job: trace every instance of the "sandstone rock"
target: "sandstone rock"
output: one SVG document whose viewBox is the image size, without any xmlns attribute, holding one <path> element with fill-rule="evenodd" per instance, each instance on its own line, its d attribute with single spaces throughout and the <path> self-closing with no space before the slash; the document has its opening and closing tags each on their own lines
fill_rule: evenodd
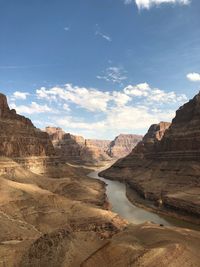
<svg viewBox="0 0 200 267">
<path fill-rule="evenodd" d="M 185 230 L 180 231 L 177 229 L 165 229 L 156 225 L 147 223 L 145 224 L 136 226 L 132 225 L 128 226 L 125 230 L 113 237 L 111 241 L 104 245 L 84 261 L 81 266 L 86 267 L 90 267 L 94 266 L 99 267 L 103 266 L 108 267 L 112 266 L 119 267 L 137 266 L 150 267 L 155 267 L 159 266 L 168 267 L 178 267 L 198 266 L 199 263 L 198 250 L 200 246 L 199 240 L 199 233 L 194 231 L 189 233 Z"/>
<path fill-rule="evenodd" d="M 55 148 L 57 154 L 66 160 L 69 161 L 94 164 L 98 164 L 102 161 L 108 161 L 122 157 L 130 153 L 133 148 L 137 143 L 141 140 L 142 136 L 136 135 L 124 135 L 122 134 L 115 138 L 115 140 L 111 142 L 110 140 L 85 139 L 81 136 L 73 135 L 69 133 L 65 133 L 61 128 L 55 127 L 46 127 L 45 131 L 49 134 Z"/>
<path fill-rule="evenodd" d="M 138 143 L 138 142 L 142 140 L 142 136 L 141 135 L 127 134 L 121 134 L 115 138 L 110 144 L 108 151 L 108 153 L 111 157 L 116 158 L 121 158 L 129 154 L 132 150 Z"/>
<path fill-rule="evenodd" d="M 111 141 L 103 140 L 99 140 L 85 139 L 81 136 L 73 135 L 69 133 L 65 133 L 61 128 L 53 127 L 46 127 L 45 131 L 50 135 L 50 139 L 52 140 L 53 144 L 58 156 L 59 156 L 67 161 L 69 161 L 77 163 L 88 163 L 93 164 L 97 163 L 101 161 L 110 160 L 109 156 L 106 153 L 106 151 L 110 142 Z"/>
<path fill-rule="evenodd" d="M 8 172 L 0 175 L 0 192 L 1 196 L 0 201 L 0 261 L 3 266 L 19 267 L 26 266 L 61 266 L 61 262 L 67 261 L 64 266 L 72 266 L 71 262 L 75 257 L 76 261 L 80 248 L 86 246 L 86 250 L 81 252 L 78 262 L 81 262 L 103 244 L 105 237 L 109 237 L 123 229 L 127 224 L 115 214 L 105 208 L 107 201 L 105 193 L 105 183 L 86 176 L 91 170 L 75 167 L 65 164 L 56 168 L 52 166 L 44 175 L 38 175 L 30 171 L 23 168 L 14 161 L 12 172 Z M 80 266 L 77 262 L 74 266 Z M 91 237 L 93 241 L 90 244 Z"/>
<path fill-rule="evenodd" d="M 20 161 L 25 161 L 25 158 L 38 157 L 44 157 L 42 158 L 53 156 L 55 155 L 55 151 L 51 141 L 50 140 L 48 134 L 34 127 L 31 121 L 23 116 L 16 114 L 16 110 L 10 110 L 9 105 L 8 107 L 6 96 L 0 93 L 0 157 L 7 157 L 14 158 Z M 43 161 L 42 166 L 44 163 L 44 159 Z"/>
<path fill-rule="evenodd" d="M 199 165 L 200 153 L 200 93 L 194 98 L 184 105 L 176 112 L 176 116 L 173 120 L 171 125 L 163 122 L 158 125 L 152 125 L 143 139 L 133 150 L 128 156 L 118 161 L 109 169 L 100 174 L 106 178 L 126 181 L 131 188 L 135 190 L 144 198 L 152 200 L 156 202 L 162 203 L 163 210 L 169 209 L 185 216 L 184 218 L 190 220 L 195 217 L 200 218 L 199 202 L 200 200 L 200 169 Z"/>
<path fill-rule="evenodd" d="M 53 267 L 68 266 L 72 267 L 83 266 L 111 266 L 127 267 L 132 265 L 151 267 L 161 265 L 165 267 L 171 266 L 176 267 L 198 266 L 199 260 L 200 236 L 198 232 L 176 228 L 167 228 L 148 223 L 140 225 L 129 225 L 115 214 L 106 208 L 107 201 L 105 193 L 105 183 L 86 176 L 90 170 L 83 168 L 75 167 L 65 164 L 56 167 L 51 164 L 43 175 L 36 174 L 22 167 L 16 160 L 15 156 L 20 156 L 21 161 L 28 159 L 36 164 L 44 154 L 45 161 L 50 160 L 54 150 L 50 140 L 46 134 L 36 129 L 29 120 L 10 110 L 6 104 L 5 97 L 1 96 L 0 140 L 1 150 L 0 164 L 4 169 L 0 174 L 0 262 L 2 266 L 25 267 L 30 266 Z M 75 146 L 85 145 L 85 140 L 81 137 L 74 137 L 69 134 L 63 134 L 61 129 L 57 129 L 58 133 L 53 134 L 51 138 L 53 142 L 59 140 L 58 144 L 66 141 Z M 172 199 L 178 203 L 177 199 L 182 198 L 182 205 L 184 205 L 185 194 L 171 195 L 164 195 L 168 205 L 173 205 Z M 106 147 L 106 143 L 88 141 L 87 146 Z M 193 200 L 197 204 L 195 198 L 186 205 L 193 207 Z M 193 169 L 198 173 L 200 168 L 197 164 Z M 183 170 L 184 174 L 190 174 L 191 170 Z M 194 193 L 190 189 L 187 196 Z M 12 159 L 6 158 L 5 155 L 9 155 Z M 140 189 L 145 191 L 145 185 Z M 149 165 L 145 166 L 148 172 Z M 149 164 L 149 159 L 144 160 Z M 195 193 L 198 197 L 198 189 Z"/>
</svg>

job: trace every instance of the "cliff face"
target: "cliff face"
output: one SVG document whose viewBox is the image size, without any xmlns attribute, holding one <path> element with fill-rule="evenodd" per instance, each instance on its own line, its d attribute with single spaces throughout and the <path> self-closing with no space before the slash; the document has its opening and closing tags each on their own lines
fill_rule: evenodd
<svg viewBox="0 0 200 267">
<path fill-rule="evenodd" d="M 114 141 L 111 142 L 108 150 L 108 154 L 112 157 L 117 158 L 121 158 L 129 154 L 132 150 L 137 144 L 138 142 L 142 140 L 142 136 L 141 135 L 127 134 L 121 134 L 115 138 Z"/>
<path fill-rule="evenodd" d="M 136 135 L 126 135 L 122 134 L 116 137 L 114 141 L 107 140 L 89 139 L 85 139 L 81 136 L 76 136 L 69 133 L 65 133 L 61 128 L 53 127 L 46 127 L 45 131 L 49 134 L 58 155 L 67 160 L 77 161 L 89 163 L 97 163 L 101 161 L 105 161 L 120 158 L 130 153 L 133 148 L 142 138 L 142 136 Z"/>
<path fill-rule="evenodd" d="M 81 136 L 79 136 L 73 135 L 69 133 L 65 133 L 61 128 L 53 127 L 46 127 L 46 132 L 49 134 L 55 148 L 57 155 L 66 160 L 70 161 L 86 163 L 97 163 L 100 161 L 110 160 L 110 157 L 107 155 L 106 150 L 107 150 L 110 143 L 110 141 L 106 140 L 99 140 L 85 139 Z"/>
<path fill-rule="evenodd" d="M 161 122 L 158 124 L 152 124 L 148 130 L 147 134 L 143 137 L 142 141 L 138 143 L 138 144 L 133 150 L 131 154 L 132 155 L 134 154 L 138 156 L 144 157 L 145 154 L 153 153 L 156 149 L 164 135 L 166 131 L 170 127 L 171 123 L 167 122 Z"/>
<path fill-rule="evenodd" d="M 176 115 L 172 122 L 171 128 L 167 131 L 158 148 L 158 152 L 160 152 L 164 158 L 170 155 L 171 159 L 175 157 L 184 158 L 190 160 L 197 160 L 200 155 L 200 93 L 194 97 L 194 98 L 184 105 L 177 110 Z"/>
<path fill-rule="evenodd" d="M 38 169 L 47 164 L 48 158 L 55 155 L 55 151 L 47 133 L 43 132 L 36 128 L 34 126 L 31 121 L 23 116 L 16 114 L 16 110 L 10 110 L 9 105 L 8 107 L 6 96 L 0 93 L 0 156 L 12 158 L 25 165 L 36 168 L 36 164 Z M 3 164 L 9 167 L 9 163 L 4 162 Z"/>
<path fill-rule="evenodd" d="M 182 214 L 188 214 L 192 216 L 200 216 L 200 168 L 199 163 L 200 157 L 200 93 L 184 105 L 176 112 L 176 116 L 173 120 L 171 125 L 163 122 L 157 125 L 152 125 L 143 139 L 128 156 L 118 161 L 109 169 L 101 173 L 101 175 L 111 179 L 115 179 L 125 181 L 132 189 L 137 191 L 142 197 L 162 204 L 162 208 L 170 209 Z"/>
<path fill-rule="evenodd" d="M 0 156 L 5 156 L 14 158 L 17 157 L 42 156 L 50 156 L 54 154 L 54 149 L 52 144 L 47 134 L 34 127 L 31 121 L 23 116 L 16 114 L 16 110 L 10 110 L 9 105 L 8 107 L 6 96 L 0 93 Z"/>
</svg>

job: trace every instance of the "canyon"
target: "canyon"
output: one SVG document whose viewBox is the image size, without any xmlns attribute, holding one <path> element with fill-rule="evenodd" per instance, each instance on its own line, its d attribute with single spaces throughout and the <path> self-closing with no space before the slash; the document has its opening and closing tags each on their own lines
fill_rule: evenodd
<svg viewBox="0 0 200 267">
<path fill-rule="evenodd" d="M 78 163 L 88 162 L 87 154 L 85 159 L 80 157 L 83 147 L 92 148 L 95 156 L 90 158 L 90 162 L 97 162 L 96 158 L 105 150 L 107 155 L 116 159 L 123 153 L 128 153 L 129 142 L 121 136 L 115 140 L 117 148 L 111 153 L 107 146 L 107 141 L 87 141 L 83 138 L 67 134 L 58 128 L 48 129 L 48 134 L 36 128 L 29 119 L 17 114 L 15 110 L 10 110 L 5 95 L 0 94 L 0 218 L 0 266 L 17 267 L 46 267 L 76 267 L 111 266 L 124 267 L 128 266 L 147 267 L 163 266 L 178 267 L 199 266 L 200 232 L 192 230 L 156 224 L 152 222 L 145 222 L 138 225 L 130 223 L 111 210 L 106 193 L 106 183 L 88 176 L 96 167 L 82 166 Z M 192 115 L 188 119 L 191 123 L 191 129 L 187 131 L 186 122 L 178 112 L 180 125 L 175 118 L 172 124 L 162 123 L 151 127 L 149 132 L 126 158 L 118 160 L 116 164 L 104 172 L 106 176 L 112 172 L 111 179 L 116 179 L 139 185 L 132 178 L 133 172 L 142 173 L 144 168 L 148 174 L 152 163 L 157 168 L 157 161 L 162 165 L 162 169 L 155 170 L 155 174 L 160 173 L 164 169 L 165 177 L 159 182 L 160 176 L 155 176 L 155 180 L 149 178 L 148 191 L 144 191 L 148 198 L 152 197 L 155 201 L 160 200 L 160 189 L 163 184 L 179 200 L 189 182 L 191 193 L 194 189 L 194 180 L 198 194 L 198 157 L 193 138 L 198 141 L 198 104 L 194 111 L 190 103 L 189 108 Z M 182 139 L 186 142 L 186 147 L 190 153 L 180 151 L 180 145 L 176 148 L 172 136 L 179 138 L 180 128 L 182 132 Z M 193 209 L 197 214 L 197 202 L 193 201 L 193 194 L 188 195 L 189 200 L 195 203 L 188 202 L 188 208 Z M 181 177 L 182 192 L 176 193 L 175 182 Z M 169 153 L 175 155 L 183 155 L 180 161 L 173 160 L 169 163 Z M 174 174 L 173 183 L 165 185 L 164 180 L 169 181 L 168 174 Z M 172 200 L 169 194 L 162 191 L 163 196 Z M 185 171 L 191 163 L 196 165 Z M 156 153 L 160 154 L 160 158 L 156 159 Z M 143 184 L 142 193 L 146 182 L 142 180 Z M 195 121 L 191 120 L 196 112 Z M 163 141 L 166 135 L 168 141 Z M 196 131 L 192 130 L 196 124 Z M 188 157 L 190 161 L 183 161 Z M 194 105 L 198 101 L 194 99 Z M 194 148 L 191 154 L 190 148 Z M 179 183 L 176 187 L 179 191 Z M 162 153 L 165 147 L 166 152 Z M 168 168 L 172 168 L 169 173 Z M 192 172 L 193 168 L 197 172 Z M 165 134 L 169 131 L 169 135 Z"/>
<path fill-rule="evenodd" d="M 98 164 L 102 165 L 102 162 L 111 161 L 128 155 L 137 144 L 142 139 L 142 135 L 126 134 L 121 134 L 112 141 L 108 140 L 86 139 L 84 137 L 70 134 L 71 133 L 65 133 L 61 128 L 57 127 L 46 127 L 45 131 L 48 133 L 56 151 L 56 154 L 66 160 L 72 162 L 86 164 Z"/>
<path fill-rule="evenodd" d="M 191 100 L 177 110 L 176 115 L 171 124 L 163 122 L 151 126 L 148 132 L 128 156 L 119 160 L 112 166 L 99 174 L 109 179 L 116 179 L 126 183 L 127 187 L 127 196 L 132 202 L 136 202 L 135 191 L 144 199 L 151 201 L 150 206 L 157 211 L 162 212 L 194 222 L 200 223 L 200 181 L 199 177 L 200 173 L 199 162 L 200 126 L 200 93 Z"/>
</svg>

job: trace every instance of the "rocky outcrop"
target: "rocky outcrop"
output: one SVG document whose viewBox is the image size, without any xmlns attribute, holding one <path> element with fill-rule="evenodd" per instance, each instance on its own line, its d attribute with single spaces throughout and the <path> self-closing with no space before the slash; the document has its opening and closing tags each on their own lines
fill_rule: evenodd
<svg viewBox="0 0 200 267">
<path fill-rule="evenodd" d="M 70 256 L 68 252 L 71 247 L 71 253 L 77 253 L 81 247 L 87 245 L 86 252 L 82 254 L 83 259 L 89 254 L 93 252 L 98 244 L 102 244 L 104 239 L 110 237 L 115 233 L 120 231 L 127 223 L 116 215 L 107 209 L 107 200 L 105 192 L 105 183 L 86 176 L 90 170 L 84 168 L 74 167 L 67 164 L 62 164 L 59 168 L 52 165 L 44 175 L 38 175 L 24 168 L 19 164 L 13 162 L 14 167 L 12 171 L 0 175 L 0 248 L 0 261 L 3 266 L 14 266 L 18 267 L 27 266 L 61 266 L 60 261 L 64 261 L 66 257 Z M 71 266 L 71 259 L 68 258 L 64 266 Z M 77 232 L 77 238 L 73 244 L 72 239 Z M 92 243 L 87 244 L 91 237 L 93 239 Z"/>
<path fill-rule="evenodd" d="M 26 125 L 28 127 L 34 127 L 30 119 L 26 118 L 23 116 L 16 114 L 16 110 L 14 109 L 10 109 L 8 105 L 6 96 L 4 94 L 0 93 L 0 120 L 11 120 L 15 121 L 16 124 Z"/>
<path fill-rule="evenodd" d="M 138 135 L 131 134 L 127 135 L 122 134 L 116 137 L 114 141 L 107 140 L 89 139 L 85 139 L 81 136 L 73 135 L 69 133 L 65 133 L 61 128 L 55 127 L 46 127 L 45 131 L 49 134 L 52 141 L 57 154 L 66 160 L 75 162 L 88 163 L 94 164 L 95 163 L 101 163 L 101 161 L 109 161 L 120 158 L 130 153 L 133 148 L 142 138 L 142 136 Z"/>
<path fill-rule="evenodd" d="M 0 156 L 12 158 L 19 162 L 26 164 L 26 159 L 30 159 L 27 161 L 31 164 L 31 158 L 37 159 L 41 158 L 40 162 L 41 166 L 45 164 L 46 159 L 55 155 L 55 151 L 51 141 L 47 133 L 43 132 L 39 129 L 35 128 L 31 121 L 23 116 L 17 114 L 15 110 L 9 108 L 7 101 L 6 96 L 0 93 Z"/>
<path fill-rule="evenodd" d="M 149 223 L 139 225 L 130 225 L 123 231 L 114 236 L 112 239 L 97 250 L 82 263 L 81 267 L 99 267 L 103 266 L 108 267 L 110 266 L 121 267 L 135 266 L 140 267 L 156 267 L 160 266 L 165 267 L 178 267 L 199 266 L 199 261 L 198 250 L 200 247 L 199 239 L 200 235 L 199 232 L 191 231 L 191 232 L 185 229 L 168 229 Z"/>
<path fill-rule="evenodd" d="M 110 143 L 110 141 L 106 140 L 99 140 L 85 139 L 81 136 L 73 135 L 69 133 L 65 133 L 61 128 L 53 127 L 46 127 L 45 131 L 49 134 L 50 138 L 52 141 L 57 154 L 59 156 L 67 161 L 69 161 L 77 163 L 88 163 L 93 164 L 98 163 L 101 161 L 111 160 L 110 159 L 106 152 Z"/>
<path fill-rule="evenodd" d="M 96 179 L 87 177 L 87 175 L 91 170 L 79 167 L 74 167 L 69 164 L 63 164 L 55 167 L 52 161 L 43 175 L 34 173 L 29 170 L 22 164 L 18 164 L 17 160 L 36 162 L 42 158 L 46 161 L 53 160 L 54 149 L 49 150 L 48 143 L 52 144 L 45 133 L 47 139 L 43 143 L 40 133 L 29 120 L 9 110 L 4 97 L 0 100 L 1 106 L 1 114 L 0 125 L 7 125 L 4 129 L 7 134 L 3 142 L 10 144 L 9 156 L 13 159 L 5 157 L 8 153 L 6 145 L 0 158 L 0 165 L 4 165 L 4 171 L 0 173 L 0 260 L 1 266 L 21 267 L 50 266 L 56 267 L 65 266 L 75 267 L 80 266 L 116 266 L 120 267 L 131 266 L 140 266 L 151 267 L 161 265 L 165 267 L 170 266 L 177 267 L 198 266 L 199 260 L 200 236 L 198 232 L 186 229 L 170 228 L 149 223 L 138 225 L 130 225 L 116 214 L 108 210 L 105 183 Z M 18 158 L 13 152 L 15 142 L 20 144 Z M 60 138 L 63 142 L 62 134 L 58 128 L 59 133 L 56 137 L 52 137 L 53 142 Z M 72 137 L 64 134 L 65 138 L 71 142 Z M 85 139 L 75 137 L 77 143 Z M 14 129 L 15 124 L 16 134 L 10 134 Z M 43 150 L 37 149 L 38 144 Z M 177 198 L 177 195 L 169 199 Z"/>
<path fill-rule="evenodd" d="M 138 192 L 143 198 L 151 200 L 159 204 L 159 209 L 166 210 L 173 210 L 177 213 L 183 215 L 185 219 L 191 219 L 190 216 L 195 217 L 200 217 L 200 212 L 199 208 L 200 204 L 200 198 L 198 197 L 200 193 L 200 169 L 199 165 L 200 155 L 200 93 L 190 101 L 178 109 L 176 116 L 173 120 L 171 125 L 163 122 L 157 125 L 152 125 L 143 139 L 128 156 L 116 162 L 111 168 L 101 173 L 101 175 L 107 178 L 125 181 L 130 187 Z"/>
<path fill-rule="evenodd" d="M 138 143 L 138 142 L 142 140 L 142 136 L 141 135 L 127 134 L 121 134 L 115 138 L 110 144 L 108 151 L 108 153 L 111 157 L 116 158 L 120 158 L 124 157 L 129 154 L 132 150 Z"/>
</svg>

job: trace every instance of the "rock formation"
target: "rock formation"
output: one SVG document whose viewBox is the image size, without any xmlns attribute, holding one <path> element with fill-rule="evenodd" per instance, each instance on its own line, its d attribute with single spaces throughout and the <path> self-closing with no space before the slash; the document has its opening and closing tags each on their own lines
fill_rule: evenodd
<svg viewBox="0 0 200 267">
<path fill-rule="evenodd" d="M 6 96 L 0 93 L 0 156 L 9 157 L 21 162 L 30 162 L 30 158 L 35 157 L 34 161 L 38 161 L 38 164 L 44 165 L 44 159 L 40 161 L 39 159 L 46 158 L 45 161 L 49 160 L 48 158 L 55 155 L 55 151 L 51 141 L 47 133 L 43 132 L 39 129 L 35 128 L 31 121 L 23 116 L 16 114 L 16 112 L 13 108 L 12 110 L 8 107 Z"/>
<path fill-rule="evenodd" d="M 45 131 L 49 134 L 52 141 L 57 154 L 59 156 L 67 161 L 78 163 L 88 163 L 93 164 L 98 163 L 101 161 L 111 160 L 110 159 L 106 152 L 110 143 L 110 141 L 106 140 L 99 140 L 85 139 L 81 136 L 79 136 L 73 135 L 69 133 L 65 133 L 61 128 L 53 127 L 46 127 Z"/>
<path fill-rule="evenodd" d="M 141 135 L 127 134 L 121 134 L 115 138 L 110 144 L 109 148 L 108 149 L 108 153 L 111 157 L 115 158 L 119 158 L 117 159 L 124 157 L 129 154 L 132 150 L 138 143 L 138 142 L 142 140 L 142 136 Z"/>
<path fill-rule="evenodd" d="M 69 133 L 65 133 L 61 128 L 55 127 L 46 127 L 45 131 L 49 134 L 52 141 L 57 154 L 66 160 L 75 162 L 88 163 L 94 164 L 95 163 L 101 163 L 101 161 L 108 161 L 122 157 L 130 153 L 133 148 L 143 137 L 139 135 L 135 135 L 131 134 L 127 135 L 122 134 L 116 137 L 114 141 L 106 140 L 89 139 L 85 139 L 81 136 L 73 135 Z"/>
<path fill-rule="evenodd" d="M 158 204 L 161 211 L 174 211 L 174 215 L 179 214 L 186 219 L 193 220 L 199 218 L 200 214 L 200 166 L 199 164 L 200 156 L 200 94 L 178 109 L 171 125 L 168 123 L 161 123 L 158 125 L 152 125 L 143 139 L 128 156 L 118 161 L 109 169 L 100 174 L 107 178 L 125 181 L 131 189 L 138 192 L 143 198 L 151 200 Z M 133 198 L 129 196 L 132 201 Z"/>
<path fill-rule="evenodd" d="M 33 166 L 40 158 L 51 159 L 55 152 L 48 136 L 35 128 L 29 120 L 17 114 L 9 109 L 5 96 L 1 95 L 0 100 L 1 111 L 0 126 L 4 127 L 1 132 L 1 142 L 3 141 L 1 148 L 0 169 L 0 266 L 19 267 L 33 267 L 37 266 L 44 267 L 48 266 L 57 267 L 65 266 L 75 267 L 79 266 L 88 267 L 99 266 L 120 267 L 137 266 L 152 267 L 160 265 L 164 267 L 172 266 L 176 267 L 199 266 L 200 234 L 195 231 L 177 228 L 170 228 L 150 223 L 139 225 L 132 225 L 125 221 L 108 209 L 109 205 L 105 192 L 105 183 L 96 179 L 87 177 L 87 175 L 91 170 L 79 167 L 74 167 L 69 164 L 61 164 L 57 166 L 50 164 L 43 174 L 37 174 L 27 169 L 27 165 L 21 164 L 15 159 L 28 160 Z M 52 142 L 57 142 L 58 138 L 63 143 L 63 135 L 71 144 L 73 137 L 64 133 L 58 128 L 56 133 L 51 136 Z M 87 146 L 103 147 L 102 143 L 98 141 L 88 143 Z M 85 144 L 85 140 L 80 137 L 75 137 L 76 143 Z M 147 143 L 155 139 L 151 136 L 145 139 Z M 159 128 L 160 134 L 154 136 L 160 136 L 164 126 Z"/>
</svg>

